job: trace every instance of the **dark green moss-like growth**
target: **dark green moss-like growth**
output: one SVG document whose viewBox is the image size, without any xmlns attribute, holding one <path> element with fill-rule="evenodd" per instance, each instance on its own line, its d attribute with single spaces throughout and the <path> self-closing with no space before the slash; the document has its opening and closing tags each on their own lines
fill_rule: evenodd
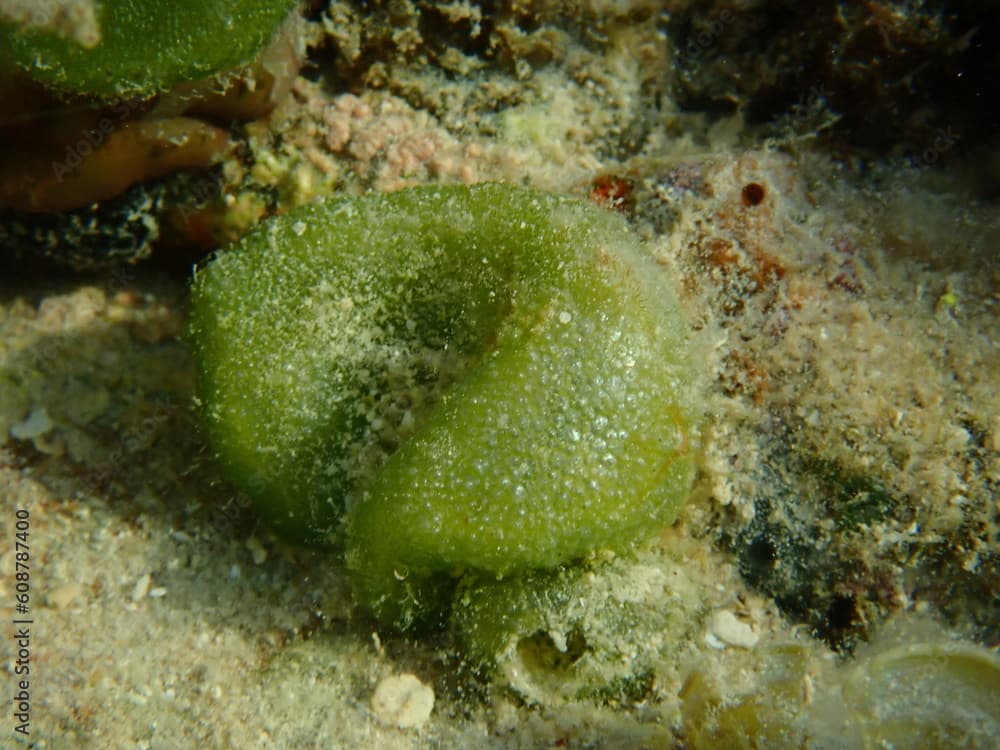
<svg viewBox="0 0 1000 750">
<path fill-rule="evenodd" d="M 442 609 L 458 570 L 505 576 L 562 564 L 602 546 L 623 546 L 672 519 L 689 491 L 694 469 L 696 404 L 685 329 L 671 286 L 617 216 L 576 200 L 498 185 L 411 190 L 310 207 L 264 224 L 198 274 L 193 287 L 191 331 L 201 373 L 201 392 L 210 438 L 234 480 L 256 499 L 261 514 L 289 537 L 311 540 L 335 538 L 346 520 L 349 564 L 359 596 L 381 619 L 404 626 Z"/>
<path fill-rule="evenodd" d="M 838 649 L 851 649 L 862 631 L 861 624 L 882 608 L 877 581 L 886 577 L 866 568 L 856 547 L 859 530 L 865 526 L 884 522 L 896 512 L 905 512 L 897 498 L 889 492 L 875 474 L 865 475 L 850 472 L 827 458 L 789 454 L 782 449 L 760 465 L 762 484 L 769 489 L 755 500 L 755 513 L 734 544 L 742 574 L 749 583 L 772 597 L 787 616 L 807 622 L 816 634 Z M 867 579 L 874 582 L 864 586 L 858 583 Z"/>
</svg>

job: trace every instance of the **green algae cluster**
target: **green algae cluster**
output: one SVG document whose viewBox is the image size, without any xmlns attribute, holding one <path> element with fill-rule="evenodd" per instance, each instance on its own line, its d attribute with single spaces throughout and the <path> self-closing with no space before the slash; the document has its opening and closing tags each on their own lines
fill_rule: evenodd
<svg viewBox="0 0 1000 750">
<path fill-rule="evenodd" d="M 770 643 L 749 654 L 739 669 L 743 676 L 754 675 L 747 692 L 733 687 L 743 681 L 740 674 L 693 670 L 680 691 L 686 746 L 698 750 L 726 747 L 746 750 L 765 747 L 777 750 L 808 748 L 919 748 L 923 750 L 945 750 L 951 748 L 995 748 L 1000 727 L 1000 660 L 993 651 L 942 634 L 926 639 L 920 637 L 921 623 L 908 622 L 906 615 L 877 636 L 874 646 L 863 649 L 850 661 L 839 663 L 819 658 L 803 642 Z"/>
<path fill-rule="evenodd" d="M 296 5 L 295 0 L 102 0 L 96 9 L 101 40 L 90 47 L 43 28 L 0 26 L 4 33 L 0 48 L 0 65 L 14 67 L 45 86 L 64 95 L 80 95 L 108 100 L 150 96 L 168 90 L 180 83 L 202 79 L 252 60 Z"/>
<path fill-rule="evenodd" d="M 653 697 L 655 675 L 662 658 L 690 636 L 702 619 L 702 597 L 685 595 L 688 582 L 678 564 L 659 557 L 622 555 L 553 570 L 538 571 L 500 581 L 479 580 L 462 587 L 454 599 L 451 623 L 462 645 L 466 663 L 478 671 L 492 673 L 505 688 L 529 703 L 545 704 L 582 701 L 635 705 Z"/>
<path fill-rule="evenodd" d="M 200 397 L 209 439 L 233 481 L 255 500 L 260 515 L 288 539 L 345 544 L 356 595 L 380 620 L 405 627 L 443 613 L 460 573 L 491 580 L 559 566 L 601 548 L 624 547 L 673 519 L 693 480 L 697 399 L 686 329 L 671 285 L 617 215 L 573 199 L 500 185 L 423 188 L 309 206 L 265 223 L 197 273 L 192 288 L 190 335 L 199 366 Z"/>
</svg>

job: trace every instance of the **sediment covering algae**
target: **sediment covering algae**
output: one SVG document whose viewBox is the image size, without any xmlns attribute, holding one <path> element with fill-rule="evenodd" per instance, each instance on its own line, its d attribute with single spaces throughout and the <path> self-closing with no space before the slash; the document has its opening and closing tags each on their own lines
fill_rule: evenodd
<svg viewBox="0 0 1000 750">
<path fill-rule="evenodd" d="M 67 96 L 86 96 L 114 100 L 135 96 L 146 97 L 168 90 L 179 83 L 201 79 L 253 59 L 296 5 L 291 0 L 182 0 L 166 3 L 155 0 L 104 0 L 96 10 L 97 43 L 85 44 L 36 27 L 6 28 L 0 47 L 0 68 L 12 67 L 53 90 Z"/>
<path fill-rule="evenodd" d="M 492 578 L 557 566 L 601 547 L 622 547 L 673 519 L 693 482 L 697 401 L 686 330 L 671 286 L 618 216 L 576 200 L 494 184 L 471 187 L 416 189 L 305 208 L 264 225 L 197 274 L 193 288 L 191 333 L 200 369 L 201 397 L 210 439 L 234 481 L 254 498 L 261 515 L 287 537 L 316 541 L 337 540 L 346 526 L 347 558 L 358 596 L 380 619 L 406 627 L 442 611 L 457 572 L 472 571 Z"/>
</svg>

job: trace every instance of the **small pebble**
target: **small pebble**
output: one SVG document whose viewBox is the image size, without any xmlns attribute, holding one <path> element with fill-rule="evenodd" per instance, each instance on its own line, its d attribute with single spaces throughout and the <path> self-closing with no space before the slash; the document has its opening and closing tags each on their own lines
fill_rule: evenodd
<svg viewBox="0 0 1000 750">
<path fill-rule="evenodd" d="M 427 721 L 433 708 L 435 697 L 432 688 L 424 684 L 414 675 L 408 673 L 388 677 L 382 680 L 376 688 L 371 700 L 372 709 L 382 723 L 404 729 L 419 727 Z"/>
<path fill-rule="evenodd" d="M 717 610 L 711 617 L 709 621 L 707 639 L 712 646 L 717 648 L 729 646 L 744 648 L 753 648 L 759 640 L 759 636 L 748 623 L 741 621 L 730 610 Z"/>
<path fill-rule="evenodd" d="M 57 586 L 47 594 L 46 599 L 49 606 L 59 610 L 66 609 L 72 602 L 83 590 L 82 584 L 77 583 L 68 583 Z"/>
<path fill-rule="evenodd" d="M 145 574 L 137 581 L 131 595 L 132 602 L 137 602 L 146 597 L 152 585 L 152 580 L 151 575 Z"/>
<path fill-rule="evenodd" d="M 25 420 L 10 427 L 10 434 L 15 438 L 21 440 L 33 439 L 42 435 L 49 431 L 54 426 L 44 407 L 38 407 L 33 409 Z"/>
</svg>

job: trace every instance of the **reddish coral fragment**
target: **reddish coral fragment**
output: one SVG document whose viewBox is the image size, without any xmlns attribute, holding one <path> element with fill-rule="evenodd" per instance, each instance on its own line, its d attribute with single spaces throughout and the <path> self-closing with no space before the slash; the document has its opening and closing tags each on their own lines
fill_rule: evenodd
<svg viewBox="0 0 1000 750">
<path fill-rule="evenodd" d="M 605 175 L 597 178 L 593 181 L 589 197 L 596 204 L 603 207 L 623 212 L 632 209 L 632 184 L 629 180 L 611 175 Z"/>
</svg>

